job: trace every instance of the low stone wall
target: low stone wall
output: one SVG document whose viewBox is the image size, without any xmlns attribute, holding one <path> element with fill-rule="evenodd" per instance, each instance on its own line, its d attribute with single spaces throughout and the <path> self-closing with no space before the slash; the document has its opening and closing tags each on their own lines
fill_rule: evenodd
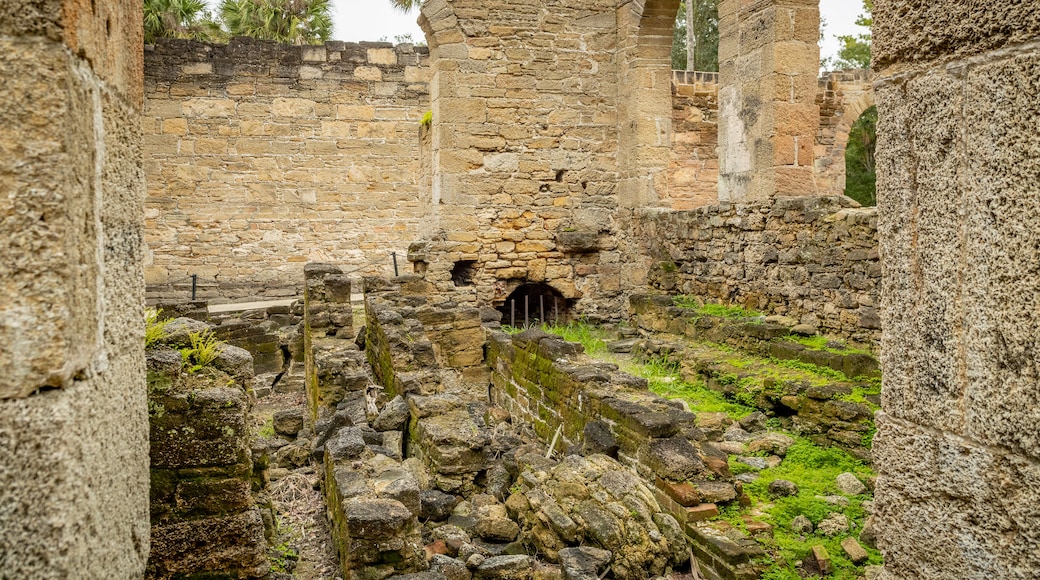
<svg viewBox="0 0 1040 580">
<path fill-rule="evenodd" d="M 557 446 L 586 454 L 602 453 L 612 455 L 639 474 L 651 489 L 660 506 L 679 522 L 706 572 L 729 578 L 756 578 L 754 559 L 765 552 L 750 538 L 721 538 L 701 521 L 719 514 L 717 504 L 735 501 L 743 497 L 742 483 L 733 480 L 725 454 L 706 441 L 704 433 L 697 427 L 697 417 L 677 403 L 647 392 L 646 381 L 619 371 L 615 364 L 594 362 L 583 357 L 583 347 L 533 328 L 513 336 L 491 330 L 487 363 L 493 368 L 491 393 L 492 402 L 508 410 L 514 421 L 531 425 L 542 440 L 552 444 L 559 433 Z"/>
<path fill-rule="evenodd" d="M 873 208 L 858 208 L 855 202 L 842 196 L 779 198 L 767 204 L 720 204 L 689 211 L 644 210 L 635 218 L 634 229 L 646 252 L 657 260 L 649 275 L 650 286 L 668 294 L 681 294 L 709 302 L 740 305 L 769 314 L 785 315 L 827 334 L 874 346 L 880 338 L 880 319 L 877 310 L 881 269 L 877 247 L 877 213 Z"/>
<path fill-rule="evenodd" d="M 481 327 L 481 311 L 474 307 L 461 306 L 449 297 L 439 297 L 433 286 L 418 276 L 404 276 L 391 280 L 365 279 L 366 293 L 365 297 L 367 346 L 366 353 L 378 380 L 391 396 L 409 394 L 430 395 L 442 392 L 439 368 L 450 368 L 459 372 L 463 381 L 475 387 L 477 392 L 487 384 L 487 372 L 484 363 L 484 333 Z"/>
<path fill-rule="evenodd" d="M 254 486 L 259 487 L 263 478 L 254 477 L 248 422 L 250 403 L 245 387 L 252 378 L 252 360 L 248 352 L 233 346 L 224 346 L 214 362 L 199 369 L 186 368 L 180 352 L 173 347 L 184 347 L 189 332 L 207 328 L 204 323 L 177 318 L 167 328 L 176 328 L 165 341 L 169 345 L 147 351 L 151 460 L 151 549 L 146 577 L 151 578 L 209 577 L 262 578 L 270 571 L 266 555 L 265 519 L 253 496 Z"/>
</svg>

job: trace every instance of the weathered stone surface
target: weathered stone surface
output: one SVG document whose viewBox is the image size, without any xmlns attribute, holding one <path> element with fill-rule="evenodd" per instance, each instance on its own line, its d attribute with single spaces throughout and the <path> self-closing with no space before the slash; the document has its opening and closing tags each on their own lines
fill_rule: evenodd
<svg viewBox="0 0 1040 580">
<path fill-rule="evenodd" d="M 825 547 L 821 545 L 816 545 L 811 548 L 811 562 L 815 570 L 822 575 L 828 575 L 833 572 L 833 563 Z"/>
<path fill-rule="evenodd" d="M 799 515 L 791 520 L 791 530 L 799 534 L 811 534 L 815 528 L 812 523 L 805 515 Z"/>
<path fill-rule="evenodd" d="M 561 550 L 570 546 L 590 544 L 603 547 L 613 553 L 612 566 L 616 574 L 624 576 L 654 573 L 668 562 L 679 562 L 685 553 L 685 540 L 677 521 L 661 509 L 653 494 L 635 474 L 626 470 L 614 460 L 602 455 L 586 457 L 570 455 L 549 470 L 526 471 L 521 478 L 534 484 L 529 491 L 513 494 L 505 504 L 522 525 L 521 534 L 535 545 L 539 552 L 555 560 Z"/>
<path fill-rule="evenodd" d="M 616 458 L 619 447 L 617 441 L 608 425 L 601 421 L 590 421 L 585 426 L 583 430 L 583 452 L 587 455 L 591 455 L 599 453 Z"/>
<path fill-rule="evenodd" d="M 485 580 L 520 580 L 532 578 L 533 559 L 526 555 L 507 555 L 505 556 L 497 556 L 485 559 L 477 568 L 474 573 L 474 578 Z"/>
<path fill-rule="evenodd" d="M 151 539 L 152 549 L 148 564 L 148 577 L 166 577 L 203 574 L 225 575 L 243 578 L 261 578 L 269 571 L 269 564 L 266 558 L 266 543 L 263 523 L 258 509 L 252 509 L 237 515 L 180 522 L 153 526 Z M 208 549 L 199 549 L 200 544 Z"/>
<path fill-rule="evenodd" d="M 671 481 L 683 481 L 704 478 L 707 472 L 704 462 L 699 458 L 699 450 L 683 437 L 674 437 L 667 439 L 652 439 L 641 452 L 641 458 L 652 470 L 658 476 Z"/>
<path fill-rule="evenodd" d="M 848 533 L 850 530 L 850 523 L 847 517 L 843 514 L 831 512 L 828 516 L 817 524 L 816 530 L 819 534 L 830 537 Z"/>
<path fill-rule="evenodd" d="M 420 516 L 425 520 L 438 521 L 442 521 L 448 518 L 460 500 L 457 496 L 441 492 L 437 490 L 422 490 L 420 494 L 421 504 Z"/>
<path fill-rule="evenodd" d="M 860 545 L 855 538 L 849 537 L 842 540 L 840 545 L 847 556 L 854 564 L 860 564 L 866 561 L 869 556 L 867 552 Z"/>
<path fill-rule="evenodd" d="M 566 548 L 559 551 L 559 559 L 565 580 L 593 580 L 599 578 L 599 571 L 611 561 L 612 556 L 611 552 L 589 546 L 583 546 L 574 548 Z"/>
<path fill-rule="evenodd" d="M 799 490 L 796 484 L 788 480 L 781 479 L 777 479 L 769 483 L 768 489 L 771 495 L 778 497 L 793 496 L 798 494 Z"/>
<path fill-rule="evenodd" d="M 845 495 L 859 495 L 867 493 L 867 488 L 854 474 L 846 472 L 838 475 L 835 482 L 838 489 Z"/>
<path fill-rule="evenodd" d="M 399 395 L 388 402 L 377 418 L 372 423 L 372 427 L 378 431 L 402 430 L 409 418 L 409 408 L 407 402 Z"/>
<path fill-rule="evenodd" d="M 273 425 L 275 432 L 284 435 L 294 438 L 303 427 L 304 423 L 303 408 L 292 409 L 275 412 L 273 416 Z"/>
<path fill-rule="evenodd" d="M 769 432 L 760 436 L 750 442 L 747 447 L 748 451 L 756 452 L 760 451 L 777 455 L 781 457 L 785 456 L 788 449 L 794 444 L 794 440 L 789 436 L 773 432 Z"/>
</svg>

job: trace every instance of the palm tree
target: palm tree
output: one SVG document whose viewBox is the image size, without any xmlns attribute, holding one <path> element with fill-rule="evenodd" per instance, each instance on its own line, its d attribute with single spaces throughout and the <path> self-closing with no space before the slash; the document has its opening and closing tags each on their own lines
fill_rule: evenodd
<svg viewBox="0 0 1040 580">
<path fill-rule="evenodd" d="M 423 0 L 390 0 L 391 5 L 395 8 L 405 13 L 411 12 L 411 11 L 420 7 Z"/>
<path fill-rule="evenodd" d="M 221 19 L 231 36 L 245 36 L 291 44 L 310 44 L 323 42 L 329 39 L 332 31 L 331 8 L 331 0 L 222 0 L 219 10 Z"/>
<path fill-rule="evenodd" d="M 144 0 L 144 43 L 153 44 L 159 38 L 186 38 L 210 41 L 222 38 L 220 27 L 212 18 L 206 7 L 204 0 Z"/>
</svg>

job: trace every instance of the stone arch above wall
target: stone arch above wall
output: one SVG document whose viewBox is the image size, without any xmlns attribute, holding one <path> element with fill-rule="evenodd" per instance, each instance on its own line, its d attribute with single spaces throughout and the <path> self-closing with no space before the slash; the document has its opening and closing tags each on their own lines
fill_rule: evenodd
<svg viewBox="0 0 1040 580">
<path fill-rule="evenodd" d="M 851 127 L 860 116 L 875 104 L 870 70 L 857 69 L 827 73 L 820 77 L 817 101 L 821 110 L 820 119 L 821 123 L 816 142 L 815 169 L 817 184 L 820 194 L 839 195 L 844 193 L 846 172 L 845 153 Z"/>
<path fill-rule="evenodd" d="M 668 162 L 672 131 L 671 94 L 671 50 L 674 23 L 680 4 L 679 0 L 646 0 L 628 3 L 619 10 L 618 25 L 619 80 L 618 89 L 619 160 L 619 204 L 623 207 L 640 207 L 668 205 Z"/>
</svg>

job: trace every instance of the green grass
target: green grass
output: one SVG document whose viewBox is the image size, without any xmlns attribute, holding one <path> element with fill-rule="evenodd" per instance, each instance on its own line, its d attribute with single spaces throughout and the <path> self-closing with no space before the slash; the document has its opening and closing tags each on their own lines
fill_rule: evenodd
<svg viewBox="0 0 1040 580">
<path fill-rule="evenodd" d="M 789 450 L 780 466 L 760 471 L 760 478 L 744 487 L 754 504 L 767 515 L 766 520 L 774 526 L 774 546 L 781 556 L 763 578 L 799 578 L 794 572 L 794 562 L 807 557 L 812 545 L 821 544 L 827 549 L 835 566 L 834 578 L 852 580 L 860 575 L 859 569 L 845 558 L 839 542 L 846 536 L 828 538 L 815 534 L 802 538 L 790 530 L 791 521 L 799 515 L 804 515 L 816 525 L 831 512 L 843 513 L 857 525 L 850 535 L 856 535 L 862 528 L 866 515 L 862 508 L 862 501 L 869 498 L 865 496 L 851 497 L 849 507 L 832 505 L 814 497 L 838 494 L 834 479 L 843 472 L 855 473 L 862 481 L 874 473 L 870 468 L 841 449 L 818 446 L 804 438 L 796 437 L 796 443 Z M 768 484 L 778 478 L 792 481 L 799 486 L 799 495 L 774 499 L 768 496 Z M 869 564 L 881 564 L 880 552 L 864 546 L 870 556 Z"/>
<path fill-rule="evenodd" d="M 575 321 L 564 324 L 543 324 L 541 327 L 544 331 L 558 336 L 569 342 L 581 343 L 587 355 L 595 356 L 607 353 L 606 341 L 608 337 L 608 332 L 596 325 L 589 324 L 583 321 Z"/>
<path fill-rule="evenodd" d="M 866 354 L 871 356 L 875 356 L 870 350 L 845 346 L 841 348 L 835 348 L 827 346 L 832 340 L 820 335 L 807 336 L 789 335 L 781 338 L 778 340 L 797 343 L 814 350 L 820 350 L 837 354 Z"/>
<path fill-rule="evenodd" d="M 689 296 L 682 295 L 676 296 L 673 300 L 673 304 L 678 307 L 693 311 L 694 314 L 701 316 L 709 316 L 729 318 L 753 318 L 763 316 L 759 312 L 747 309 L 741 306 L 733 305 L 725 305 L 709 303 L 702 303 L 699 299 Z"/>
<path fill-rule="evenodd" d="M 276 436 L 273 424 L 273 417 L 265 422 L 263 426 L 262 425 L 258 431 L 258 436 L 266 438 L 272 438 Z"/>
</svg>

